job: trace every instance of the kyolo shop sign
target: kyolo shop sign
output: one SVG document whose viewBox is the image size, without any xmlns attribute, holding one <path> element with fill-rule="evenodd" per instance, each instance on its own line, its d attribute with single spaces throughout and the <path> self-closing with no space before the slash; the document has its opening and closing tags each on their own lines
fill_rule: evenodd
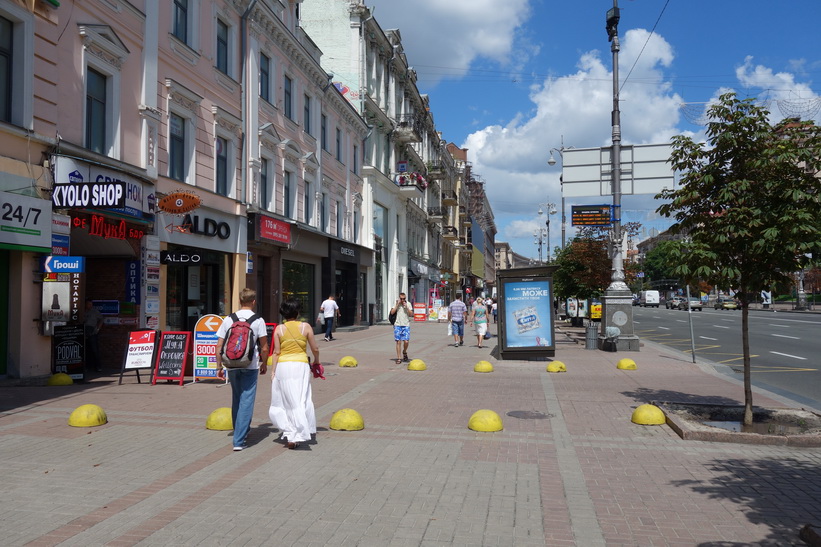
<svg viewBox="0 0 821 547">
<path fill-rule="evenodd" d="M 144 218 L 144 212 L 153 209 L 149 205 L 154 199 L 153 194 L 147 196 L 142 182 L 121 172 L 105 168 L 78 160 L 60 156 L 53 156 L 55 168 L 55 179 L 52 197 L 52 204 L 55 209 L 114 209 L 118 212 L 136 218 Z"/>
</svg>

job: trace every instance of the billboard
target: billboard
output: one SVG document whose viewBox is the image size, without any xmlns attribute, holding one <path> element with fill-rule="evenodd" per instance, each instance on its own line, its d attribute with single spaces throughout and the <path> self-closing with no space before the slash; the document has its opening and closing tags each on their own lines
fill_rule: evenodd
<svg viewBox="0 0 821 547">
<path fill-rule="evenodd" d="M 555 353 L 553 290 L 552 272 L 556 266 L 550 267 L 510 269 L 501 271 L 497 279 L 499 299 L 500 341 L 500 353 L 503 359 L 528 359 L 546 357 L 552 357 Z"/>
</svg>

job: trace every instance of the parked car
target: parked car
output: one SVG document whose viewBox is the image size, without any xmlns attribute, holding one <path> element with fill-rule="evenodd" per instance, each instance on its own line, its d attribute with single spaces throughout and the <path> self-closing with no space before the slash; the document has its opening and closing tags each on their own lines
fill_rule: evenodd
<svg viewBox="0 0 821 547">
<path fill-rule="evenodd" d="M 738 302 L 734 298 L 720 297 L 715 301 L 714 308 L 718 310 L 735 310 L 739 308 Z"/>
<path fill-rule="evenodd" d="M 665 307 L 668 309 L 678 309 L 680 303 L 684 301 L 684 297 L 678 296 L 673 296 L 665 301 Z"/>
<path fill-rule="evenodd" d="M 702 311 L 703 307 L 702 303 L 700 299 L 696 297 L 690 297 L 689 302 L 689 309 L 694 310 Z M 688 309 L 688 302 L 686 298 L 682 298 L 678 305 L 678 309 L 683 310 Z"/>
</svg>

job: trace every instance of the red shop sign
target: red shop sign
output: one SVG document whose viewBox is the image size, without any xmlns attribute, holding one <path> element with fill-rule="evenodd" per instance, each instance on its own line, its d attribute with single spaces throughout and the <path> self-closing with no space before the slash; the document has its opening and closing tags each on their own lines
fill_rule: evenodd
<svg viewBox="0 0 821 547">
<path fill-rule="evenodd" d="M 275 241 L 286 244 L 291 244 L 291 225 L 287 222 L 282 221 L 266 216 L 259 216 L 259 236 L 264 239 Z"/>
</svg>

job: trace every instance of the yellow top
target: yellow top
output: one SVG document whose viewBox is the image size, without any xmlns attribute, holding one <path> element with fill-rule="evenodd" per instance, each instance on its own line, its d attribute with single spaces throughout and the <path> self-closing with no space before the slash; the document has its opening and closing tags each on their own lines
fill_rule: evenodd
<svg viewBox="0 0 821 547">
<path fill-rule="evenodd" d="M 307 344 L 307 337 L 300 332 L 301 321 L 288 321 L 284 323 L 285 332 L 281 335 L 280 344 L 280 352 L 279 361 L 292 361 L 308 363 L 308 357 L 306 352 Z"/>
</svg>

